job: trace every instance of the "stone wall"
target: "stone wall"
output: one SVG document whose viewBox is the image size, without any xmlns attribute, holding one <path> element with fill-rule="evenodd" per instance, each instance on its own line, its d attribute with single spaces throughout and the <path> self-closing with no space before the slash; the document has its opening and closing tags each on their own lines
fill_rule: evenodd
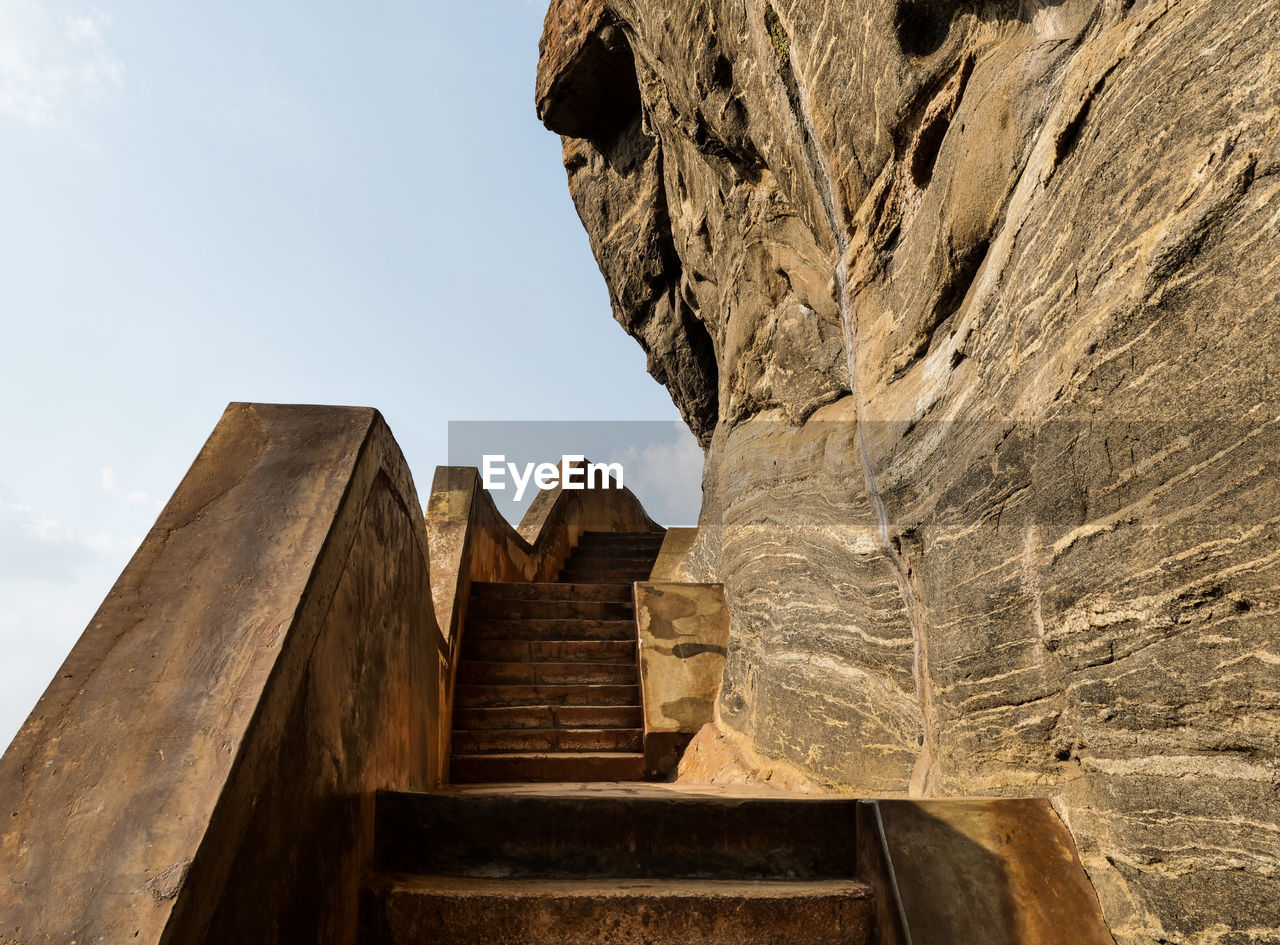
<svg viewBox="0 0 1280 945">
<path fill-rule="evenodd" d="M 652 580 L 633 584 L 633 593 L 639 648 L 639 664 L 644 720 L 644 747 L 646 772 L 652 777 L 674 775 L 683 752 L 693 736 L 714 719 L 730 632 L 730 621 L 722 586 L 711 584 L 691 584 Z"/>
<path fill-rule="evenodd" d="M 0 876 L 0 939 L 5 945 L 80 942 L 356 942 L 358 888 L 371 859 L 374 791 L 430 787 L 441 747 L 433 741 L 439 661 L 444 645 L 432 611 L 426 532 L 413 484 L 395 441 L 376 410 L 233 404 L 0 762 Z"/>
<path fill-rule="evenodd" d="M 688 579 L 724 582 L 734 621 L 716 737 L 832 790 L 928 795 L 1048 795 L 1070 826 L 1119 942 L 1245 943 L 1280 938 L 1280 652 L 1280 474 L 1275 352 L 1280 350 L 1280 3 L 1237 0 L 821 0 L 554 0 L 548 15 L 537 88 L 539 115 L 563 137 L 569 188 L 610 291 L 614 317 L 636 338 L 707 452 L 699 541 L 683 564 Z"/>
</svg>

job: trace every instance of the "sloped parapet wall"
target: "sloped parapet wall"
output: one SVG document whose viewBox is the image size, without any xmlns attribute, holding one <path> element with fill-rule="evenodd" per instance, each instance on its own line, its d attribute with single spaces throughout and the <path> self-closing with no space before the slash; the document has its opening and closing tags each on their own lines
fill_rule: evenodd
<svg viewBox="0 0 1280 945">
<path fill-rule="evenodd" d="M 888 945 L 1115 945 L 1103 920 L 1097 897 L 1085 874 L 1069 832 L 1045 799 L 869 800 L 858 804 L 858 874 L 874 887 L 878 901 L 879 943 Z"/>
<path fill-rule="evenodd" d="M 651 581 L 678 582 L 684 579 L 687 556 L 696 544 L 698 531 L 696 527 L 674 527 L 667 530 L 659 555 L 651 570 L 650 577 Z"/>
<path fill-rule="evenodd" d="M 429 721 L 443 641 L 433 618 L 425 527 L 409 471 L 384 421 L 371 409 L 232 404 L 0 763 L 0 941 L 8 943 L 89 943 L 310 942 L 355 943 L 358 883 L 371 851 L 374 791 L 430 787 L 435 753 Z"/>
</svg>

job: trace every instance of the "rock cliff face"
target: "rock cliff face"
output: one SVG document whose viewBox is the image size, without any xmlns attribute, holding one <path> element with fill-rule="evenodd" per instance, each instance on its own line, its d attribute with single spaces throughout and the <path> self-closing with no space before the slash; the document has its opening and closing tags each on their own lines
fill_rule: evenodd
<svg viewBox="0 0 1280 945">
<path fill-rule="evenodd" d="M 569 187 L 610 290 L 615 317 L 639 342 L 708 454 L 694 577 L 724 581 L 734 616 L 716 737 L 825 788 L 877 793 L 1049 795 L 1072 829 L 1118 942 L 1237 943 L 1280 940 L 1280 285 L 1280 3 L 1275 0 L 661 0 L 553 0 L 548 16 L 537 87 L 539 115 L 563 137 Z"/>
</svg>

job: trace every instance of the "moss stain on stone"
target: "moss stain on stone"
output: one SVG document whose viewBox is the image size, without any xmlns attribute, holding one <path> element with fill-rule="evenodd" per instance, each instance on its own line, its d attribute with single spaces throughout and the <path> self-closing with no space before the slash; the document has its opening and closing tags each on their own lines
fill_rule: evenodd
<svg viewBox="0 0 1280 945">
<path fill-rule="evenodd" d="M 790 58 L 790 39 L 776 12 L 771 4 L 766 4 L 764 12 L 764 23 L 780 65 L 788 65 Z"/>
</svg>

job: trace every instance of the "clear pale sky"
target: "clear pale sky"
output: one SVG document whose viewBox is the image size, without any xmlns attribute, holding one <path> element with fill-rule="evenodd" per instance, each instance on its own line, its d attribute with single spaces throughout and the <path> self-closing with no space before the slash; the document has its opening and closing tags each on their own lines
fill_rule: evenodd
<svg viewBox="0 0 1280 945">
<path fill-rule="evenodd" d="M 666 392 L 645 374 L 643 352 L 610 318 L 607 295 L 567 192 L 557 138 L 537 124 L 531 99 L 545 1 L 347 3 L 309 2 L 178 4 L 156 0 L 0 0 L 0 398 L 0 746 L 7 745 L 178 482 L 229 401 L 360 404 L 381 408 L 425 493 L 436 465 L 447 462 L 447 423 L 452 420 L 679 420 Z M 668 466 L 696 499 L 698 458 L 673 424 Z"/>
</svg>

